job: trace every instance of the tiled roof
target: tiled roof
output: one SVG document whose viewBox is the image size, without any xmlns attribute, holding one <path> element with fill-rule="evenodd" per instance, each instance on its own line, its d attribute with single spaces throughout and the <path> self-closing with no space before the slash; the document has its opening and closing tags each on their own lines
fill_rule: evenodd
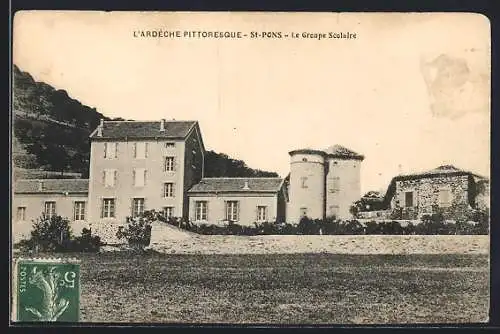
<svg viewBox="0 0 500 334">
<path fill-rule="evenodd" d="M 283 182 L 283 178 L 268 177 L 250 178 L 228 178 L 203 178 L 199 183 L 194 185 L 188 192 L 193 193 L 238 192 L 277 192 L 281 189 Z M 249 188 L 244 188 L 246 183 Z"/>
<path fill-rule="evenodd" d="M 325 151 L 328 155 L 337 156 L 335 157 L 354 158 L 363 158 L 363 156 L 347 148 L 340 145 L 335 145 L 328 147 Z"/>
<path fill-rule="evenodd" d="M 14 185 L 14 193 L 62 193 L 66 192 L 71 193 L 88 193 L 88 189 L 89 181 L 88 179 L 26 179 L 22 180 L 17 180 Z"/>
<path fill-rule="evenodd" d="M 161 125 L 161 121 L 103 121 L 102 136 L 98 136 L 98 132 L 99 126 L 89 137 L 93 139 L 99 138 L 108 139 L 131 138 L 170 138 L 172 139 L 185 138 L 196 123 L 196 121 L 178 121 L 168 120 L 164 121 L 164 131 L 160 131 Z"/>
<path fill-rule="evenodd" d="M 476 176 L 468 171 L 460 169 L 452 165 L 444 165 L 433 169 L 421 172 L 401 175 L 396 176 L 395 179 L 397 180 L 410 179 L 414 179 L 430 177 L 438 176 L 451 175 L 471 175 Z"/>
<path fill-rule="evenodd" d="M 310 149 L 311 148 L 293 150 L 289 152 L 290 155 L 303 153 L 304 154 L 316 154 L 336 158 L 345 159 L 364 160 L 364 156 L 344 147 L 340 145 L 333 145 L 324 150 Z"/>
</svg>

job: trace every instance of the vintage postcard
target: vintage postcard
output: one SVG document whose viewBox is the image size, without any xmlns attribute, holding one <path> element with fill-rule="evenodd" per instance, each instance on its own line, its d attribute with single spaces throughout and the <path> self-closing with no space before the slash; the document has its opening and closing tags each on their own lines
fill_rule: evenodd
<svg viewBox="0 0 500 334">
<path fill-rule="evenodd" d="M 13 18 L 12 101 L 12 322 L 231 324 L 283 325 L 464 324 L 488 322 L 490 299 L 490 94 L 491 77 L 490 22 L 484 15 L 468 13 L 124 12 L 18 11 Z"/>
</svg>

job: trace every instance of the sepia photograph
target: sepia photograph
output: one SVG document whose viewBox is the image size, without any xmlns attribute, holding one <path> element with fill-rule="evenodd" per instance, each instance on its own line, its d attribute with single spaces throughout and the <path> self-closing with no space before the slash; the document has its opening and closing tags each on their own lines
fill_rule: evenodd
<svg viewBox="0 0 500 334">
<path fill-rule="evenodd" d="M 11 80 L 11 322 L 20 324 L 38 322 L 137 324 L 321 325 L 486 324 L 490 317 L 490 195 L 491 35 L 488 17 L 474 13 L 153 12 L 47 11 L 18 11 L 13 18 Z"/>
</svg>

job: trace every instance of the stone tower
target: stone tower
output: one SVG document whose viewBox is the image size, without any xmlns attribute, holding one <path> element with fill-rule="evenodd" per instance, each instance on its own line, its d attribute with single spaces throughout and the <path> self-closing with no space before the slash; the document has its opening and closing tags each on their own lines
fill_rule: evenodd
<svg viewBox="0 0 500 334">
<path fill-rule="evenodd" d="M 290 160 L 289 204 L 287 208 L 287 222 L 296 223 L 304 216 L 313 219 L 322 219 L 333 216 L 342 219 L 351 218 L 350 207 L 361 195 L 360 174 L 361 162 L 365 160 L 363 156 L 339 145 L 335 145 L 324 150 L 300 149 L 289 152 Z"/>
<path fill-rule="evenodd" d="M 330 217 L 335 216 L 336 218 L 345 219 L 351 218 L 350 207 L 354 202 L 360 199 L 361 195 L 361 185 L 360 181 L 361 163 L 364 159 L 364 157 L 339 145 L 334 145 L 325 150 L 326 155 L 325 164 L 327 170 L 326 175 L 326 217 Z"/>
<path fill-rule="evenodd" d="M 290 222 L 298 222 L 304 216 L 313 219 L 323 219 L 325 212 L 325 152 L 317 150 L 305 149 L 300 149 L 289 152 L 290 158 L 290 184 L 289 193 L 290 203 L 286 218 Z"/>
</svg>

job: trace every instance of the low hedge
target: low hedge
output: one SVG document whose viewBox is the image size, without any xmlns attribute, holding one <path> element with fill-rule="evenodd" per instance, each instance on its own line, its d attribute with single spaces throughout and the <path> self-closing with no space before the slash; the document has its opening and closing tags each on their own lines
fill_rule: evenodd
<svg viewBox="0 0 500 334">
<path fill-rule="evenodd" d="M 206 223 L 198 224 L 173 218 L 166 218 L 159 214 L 158 220 L 195 233 L 207 235 L 245 235 L 249 236 L 256 235 L 487 235 L 489 232 L 489 219 L 482 218 L 479 222 L 465 221 L 459 221 L 455 223 L 450 223 L 445 221 L 442 216 L 437 215 L 429 216 L 424 216 L 420 222 L 416 224 L 409 222 L 403 226 L 399 221 L 375 221 L 361 222 L 357 220 L 347 220 L 327 219 L 323 220 L 304 218 L 297 224 L 293 224 L 276 222 L 270 222 L 254 223 L 254 226 L 244 226 L 229 221 L 227 225 L 205 224 Z"/>
</svg>

